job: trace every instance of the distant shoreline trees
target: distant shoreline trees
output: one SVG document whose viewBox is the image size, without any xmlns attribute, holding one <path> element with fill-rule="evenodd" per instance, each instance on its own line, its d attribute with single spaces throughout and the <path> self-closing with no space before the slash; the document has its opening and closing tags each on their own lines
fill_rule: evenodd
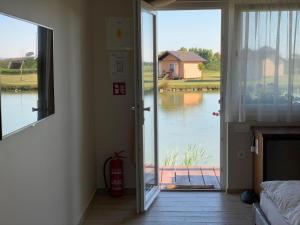
<svg viewBox="0 0 300 225">
<path fill-rule="evenodd" d="M 210 49 L 200 48 L 190 48 L 188 49 L 184 47 L 182 47 L 177 51 L 188 51 L 193 52 L 205 59 L 208 62 L 204 63 L 205 69 L 210 70 L 216 71 L 220 71 L 221 59 L 221 54 L 218 52 L 214 52 Z"/>
<path fill-rule="evenodd" d="M 1 74 L 10 75 L 15 75 L 28 74 L 32 74 L 37 72 L 37 59 L 25 59 L 23 65 L 21 69 L 12 69 L 8 68 L 9 66 L 9 61 L 7 60 L 0 60 L 0 72 Z"/>
</svg>

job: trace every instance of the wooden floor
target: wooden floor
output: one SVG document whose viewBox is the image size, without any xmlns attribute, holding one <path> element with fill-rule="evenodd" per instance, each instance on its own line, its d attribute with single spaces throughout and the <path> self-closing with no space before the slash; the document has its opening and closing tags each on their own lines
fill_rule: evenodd
<svg viewBox="0 0 300 225">
<path fill-rule="evenodd" d="M 173 189 L 177 187 L 186 187 L 190 186 L 192 189 L 193 185 L 197 190 L 197 186 L 200 189 L 220 189 L 220 169 L 212 167 L 196 166 L 189 168 L 177 166 L 176 168 L 172 167 L 164 167 L 160 168 L 160 179 L 161 179 L 160 183 L 162 189 Z"/>
<path fill-rule="evenodd" d="M 220 192 L 161 192 L 149 211 L 141 215 L 136 215 L 135 195 L 130 195 L 119 198 L 113 198 L 99 194 L 96 195 L 88 210 L 84 223 L 84 225 L 150 225 L 235 225 L 252 225 L 252 206 L 241 203 L 238 195 L 230 195 Z"/>
</svg>

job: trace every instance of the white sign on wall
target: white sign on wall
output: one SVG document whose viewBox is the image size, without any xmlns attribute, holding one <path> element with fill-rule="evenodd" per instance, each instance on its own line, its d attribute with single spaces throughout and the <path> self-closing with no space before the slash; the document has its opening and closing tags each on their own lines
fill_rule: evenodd
<svg viewBox="0 0 300 225">
<path fill-rule="evenodd" d="M 129 72 L 128 68 L 129 62 L 129 53 L 127 52 L 110 52 L 110 73 L 113 80 L 123 80 L 128 78 Z"/>
<path fill-rule="evenodd" d="M 107 50 L 131 50 L 132 48 L 132 20 L 129 18 L 125 18 L 114 17 L 110 18 L 106 18 L 106 44 Z"/>
</svg>

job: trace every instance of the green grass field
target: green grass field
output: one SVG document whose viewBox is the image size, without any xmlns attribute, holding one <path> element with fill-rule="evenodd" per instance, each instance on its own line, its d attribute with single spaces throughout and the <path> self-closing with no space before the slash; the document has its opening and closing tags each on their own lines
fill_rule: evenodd
<svg viewBox="0 0 300 225">
<path fill-rule="evenodd" d="M 196 88 L 201 89 L 205 88 L 210 89 L 220 89 L 220 71 L 203 70 L 203 75 L 200 79 L 178 80 L 164 80 L 166 79 L 159 80 L 158 87 L 165 89 L 191 89 Z M 283 94 L 287 90 L 289 79 L 288 75 L 284 75 L 279 77 L 279 88 Z M 152 77 L 151 72 L 146 72 L 145 77 L 145 90 L 150 90 L 153 86 L 151 81 Z M 262 78 L 263 79 L 260 83 L 268 86 L 272 89 L 274 82 L 274 76 Z M 293 82 L 294 87 L 300 87 L 300 74 L 294 75 Z M 257 85 L 258 81 L 254 79 L 253 84 L 254 90 Z M 247 85 L 251 88 L 252 81 L 248 81 Z"/>
<path fill-rule="evenodd" d="M 159 88 L 168 89 L 188 89 L 199 88 L 204 89 L 202 88 L 213 89 L 219 89 L 220 87 L 220 72 L 218 71 L 213 71 L 205 70 L 203 71 L 203 75 L 200 79 L 180 80 L 167 80 L 163 79 L 158 81 L 158 86 Z M 150 90 L 153 88 L 152 77 L 152 73 L 150 72 L 146 72 L 145 75 L 144 80 L 145 78 L 144 89 L 146 90 Z"/>
<path fill-rule="evenodd" d="M 202 74 L 203 74 L 202 80 L 215 80 L 220 81 L 220 71 L 213 71 L 207 70 L 203 70 Z"/>
<path fill-rule="evenodd" d="M 5 75 L 1 74 L 0 76 L 1 88 L 5 90 L 6 89 L 12 90 L 17 89 L 27 89 L 29 90 L 33 89 L 37 89 L 37 74 L 33 74 L 19 75 Z"/>
<path fill-rule="evenodd" d="M 217 89 L 220 88 L 220 82 L 217 80 L 208 80 L 210 81 L 202 80 L 171 80 L 167 81 L 163 80 L 159 82 L 159 88 L 182 89 L 201 88 L 213 89 Z"/>
</svg>

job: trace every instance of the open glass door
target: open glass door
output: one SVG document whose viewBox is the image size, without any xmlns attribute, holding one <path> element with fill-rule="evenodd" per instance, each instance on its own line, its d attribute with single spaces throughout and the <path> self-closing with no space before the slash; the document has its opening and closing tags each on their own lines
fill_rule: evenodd
<svg viewBox="0 0 300 225">
<path fill-rule="evenodd" d="M 156 15 L 149 5 L 139 0 L 137 2 L 137 14 L 138 24 L 137 29 L 138 31 L 137 61 L 138 68 L 137 70 L 136 93 L 136 114 L 137 148 L 137 176 L 138 180 L 137 185 L 137 195 L 138 211 L 141 212 L 146 211 L 155 199 L 159 192 L 158 154 L 157 133 L 157 64 L 156 41 Z"/>
</svg>

